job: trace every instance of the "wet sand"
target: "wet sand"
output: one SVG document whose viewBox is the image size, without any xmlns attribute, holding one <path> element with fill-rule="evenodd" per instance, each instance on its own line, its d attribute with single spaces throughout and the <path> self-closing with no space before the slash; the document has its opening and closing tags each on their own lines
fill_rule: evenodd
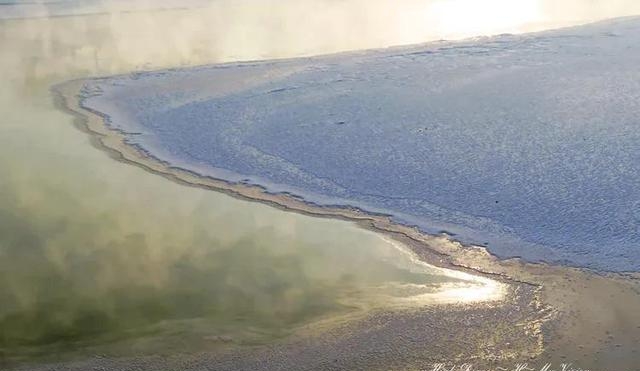
<svg viewBox="0 0 640 371">
<path fill-rule="evenodd" d="M 294 366 L 300 369 L 430 369 L 434 361 L 452 364 L 472 363 L 477 368 L 498 366 L 509 369 L 518 363 L 528 362 L 535 370 L 549 363 L 559 370 L 562 363 L 571 363 L 575 369 L 639 371 L 640 315 L 640 276 L 636 274 L 605 274 L 572 268 L 527 263 L 517 259 L 502 261 L 490 255 L 483 247 L 460 245 L 448 236 L 427 236 L 412 228 L 395 224 L 383 215 L 369 215 L 359 210 L 317 207 L 288 196 L 265 193 L 260 187 L 232 184 L 168 167 L 125 144 L 120 133 L 107 129 L 99 113 L 86 111 L 79 107 L 77 94 L 83 85 L 82 79 L 55 86 L 58 103 L 74 113 L 76 125 L 91 135 L 94 145 L 106 151 L 117 160 L 132 164 L 181 184 L 223 192 L 239 198 L 268 204 L 281 209 L 318 217 L 335 218 L 354 222 L 364 228 L 387 235 L 403 243 L 427 263 L 444 268 L 451 268 L 498 280 L 509 285 L 508 297 L 499 304 L 448 305 L 429 307 L 412 312 L 397 313 L 381 311 L 362 318 L 333 322 L 327 326 L 317 323 L 301 329 L 294 335 L 274 345 L 223 352 L 208 352 L 191 355 L 126 359 L 94 358 L 88 361 L 30 369 L 70 369 L 77 370 L 98 367 L 106 369 L 151 369 L 173 367 L 186 370 L 213 369 L 288 369 Z"/>
</svg>

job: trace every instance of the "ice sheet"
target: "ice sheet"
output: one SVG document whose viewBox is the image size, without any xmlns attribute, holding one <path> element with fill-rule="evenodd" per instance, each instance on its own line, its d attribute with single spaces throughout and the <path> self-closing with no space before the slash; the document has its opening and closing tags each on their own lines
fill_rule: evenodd
<svg viewBox="0 0 640 371">
<path fill-rule="evenodd" d="M 168 164 L 234 182 L 245 182 L 263 185 L 270 192 L 288 192 L 320 205 L 342 205 L 390 215 L 398 222 L 413 225 L 429 233 L 445 232 L 466 243 L 482 244 L 500 257 L 514 257 L 615 271 L 640 270 L 640 18 L 626 18 L 580 27 L 522 35 L 507 35 L 456 42 L 439 42 L 417 46 L 290 60 L 232 64 L 134 74 L 97 80 L 88 84 L 83 105 L 109 115 L 109 126 L 128 133 L 128 141 Z"/>
</svg>

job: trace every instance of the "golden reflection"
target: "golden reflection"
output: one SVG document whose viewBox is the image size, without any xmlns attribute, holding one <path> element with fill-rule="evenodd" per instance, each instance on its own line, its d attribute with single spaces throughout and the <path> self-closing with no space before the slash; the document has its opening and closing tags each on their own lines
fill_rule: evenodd
<svg viewBox="0 0 640 371">
<path fill-rule="evenodd" d="M 413 305 L 444 304 L 466 304 L 484 302 L 496 302 L 504 299 L 507 293 L 508 285 L 482 276 L 460 271 L 435 267 L 421 260 L 404 245 L 381 235 L 381 238 L 400 252 L 402 259 L 396 258 L 396 264 L 400 264 L 408 269 L 440 274 L 451 279 L 446 282 L 442 282 L 436 286 L 418 285 L 412 283 L 400 284 L 395 288 L 400 292 L 405 291 L 411 292 L 411 294 L 395 298 L 396 304 Z"/>
</svg>

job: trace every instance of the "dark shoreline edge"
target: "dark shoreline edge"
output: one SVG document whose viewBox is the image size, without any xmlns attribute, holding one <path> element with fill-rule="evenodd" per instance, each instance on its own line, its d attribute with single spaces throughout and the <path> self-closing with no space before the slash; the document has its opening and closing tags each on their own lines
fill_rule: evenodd
<svg viewBox="0 0 640 371">
<path fill-rule="evenodd" d="M 370 231 L 387 235 L 406 244 L 415 254 L 419 248 L 421 259 L 426 252 L 430 256 L 427 262 L 442 268 L 454 269 L 492 278 L 537 287 L 541 286 L 536 283 L 518 279 L 503 273 L 487 271 L 467 265 L 455 263 L 451 260 L 451 251 L 441 251 L 428 243 L 437 240 L 444 240 L 456 246 L 456 249 L 470 249 L 478 251 L 492 260 L 501 261 L 518 261 L 526 264 L 554 266 L 546 262 L 527 262 L 518 257 L 502 259 L 490 252 L 485 246 L 465 244 L 444 231 L 439 235 L 432 235 L 419 230 L 418 227 L 395 222 L 389 214 L 369 212 L 355 207 L 331 206 L 319 205 L 289 193 L 274 193 L 259 185 L 230 182 L 222 179 L 202 175 L 192 171 L 173 166 L 135 145 L 127 144 L 125 134 L 104 124 L 110 117 L 103 113 L 82 106 L 78 95 L 85 81 L 94 79 L 90 78 L 62 82 L 51 87 L 54 103 L 57 108 L 74 116 L 73 124 L 78 129 L 88 135 L 93 146 L 106 153 L 113 159 L 134 166 L 182 185 L 219 192 L 240 200 L 264 204 L 285 211 L 313 217 L 335 219 L 350 222 Z M 588 268 L 566 266 L 591 272 L 595 274 L 608 273 L 592 270 Z"/>
<path fill-rule="evenodd" d="M 633 272 L 603 272 L 567 266 L 558 266 L 545 263 L 529 262 L 516 258 L 502 260 L 491 254 L 485 247 L 462 244 L 449 235 L 434 236 L 423 233 L 416 228 L 395 223 L 386 215 L 368 213 L 355 208 L 332 207 L 318 206 L 287 194 L 274 194 L 257 185 L 237 184 L 199 175 L 192 172 L 173 167 L 126 143 L 123 134 L 109 128 L 105 123 L 106 115 L 81 107 L 79 93 L 88 79 L 77 79 L 54 85 L 51 89 L 56 107 L 73 115 L 75 126 L 89 135 L 92 145 L 108 154 L 111 158 L 137 167 L 182 185 L 220 192 L 238 199 L 265 204 L 282 210 L 314 217 L 331 218 L 351 222 L 362 228 L 386 235 L 404 244 L 422 260 L 438 267 L 452 269 L 490 278 L 509 284 L 513 287 L 526 287 L 531 293 L 531 301 L 527 304 L 540 314 L 533 325 L 538 341 L 538 355 L 553 356 L 558 352 L 571 354 L 554 346 L 552 337 L 565 330 L 568 323 L 563 323 L 564 310 L 562 301 L 566 292 L 549 292 L 549 284 L 562 277 L 572 284 L 565 289 L 576 292 L 576 286 L 583 286 L 582 280 L 605 280 L 615 287 L 629 283 L 640 285 L 640 274 Z"/>
</svg>

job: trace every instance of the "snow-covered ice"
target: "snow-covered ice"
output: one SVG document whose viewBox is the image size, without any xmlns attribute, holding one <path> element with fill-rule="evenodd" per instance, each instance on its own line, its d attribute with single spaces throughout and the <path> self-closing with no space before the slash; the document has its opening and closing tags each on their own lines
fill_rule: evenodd
<svg viewBox="0 0 640 371">
<path fill-rule="evenodd" d="M 82 105 L 109 115 L 107 124 L 128 134 L 128 141 L 173 166 L 231 181 L 260 184 L 270 192 L 288 192 L 320 205 L 343 205 L 391 215 L 398 222 L 413 225 L 428 233 L 445 232 L 466 243 L 482 244 L 500 257 L 514 257 L 615 271 L 640 270 L 640 18 L 624 18 L 581 27 L 523 35 L 511 35 L 300 59 L 230 64 L 133 74 L 94 80 L 87 84 Z"/>
</svg>

